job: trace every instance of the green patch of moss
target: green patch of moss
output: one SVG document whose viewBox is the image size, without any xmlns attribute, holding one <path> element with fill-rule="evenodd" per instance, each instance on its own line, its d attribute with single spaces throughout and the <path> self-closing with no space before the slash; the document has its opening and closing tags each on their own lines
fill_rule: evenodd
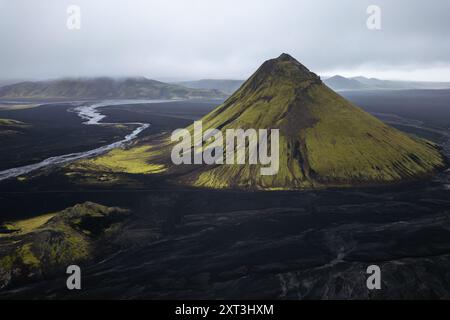
<svg viewBox="0 0 450 320">
<path fill-rule="evenodd" d="M 0 258 L 0 270 L 5 271 L 12 269 L 14 263 L 16 258 L 14 256 L 10 255 L 6 255 L 6 256 Z"/>
<path fill-rule="evenodd" d="M 104 155 L 91 159 L 78 162 L 79 166 L 93 167 L 101 170 L 119 173 L 142 174 L 152 174 L 164 172 L 166 170 L 165 165 L 148 163 L 148 161 L 154 154 L 149 146 L 141 146 L 128 149 L 115 149 Z"/>
<path fill-rule="evenodd" d="M 52 218 L 55 214 L 46 214 L 40 216 L 22 220 L 11 222 L 5 223 L 3 226 L 4 229 L 13 232 L 3 233 L 0 232 L 0 237 L 10 236 L 15 235 L 13 236 L 21 235 L 32 232 L 40 227 L 45 224 L 48 220 Z"/>
<path fill-rule="evenodd" d="M 19 248 L 18 252 L 18 256 L 21 260 L 22 263 L 28 266 L 36 268 L 40 266 L 40 261 L 36 258 L 31 248 L 32 248 L 32 243 L 28 243 Z"/>
<path fill-rule="evenodd" d="M 17 120 L 11 119 L 0 119 L 0 126 L 26 126 L 27 124 L 23 122 Z"/>
</svg>

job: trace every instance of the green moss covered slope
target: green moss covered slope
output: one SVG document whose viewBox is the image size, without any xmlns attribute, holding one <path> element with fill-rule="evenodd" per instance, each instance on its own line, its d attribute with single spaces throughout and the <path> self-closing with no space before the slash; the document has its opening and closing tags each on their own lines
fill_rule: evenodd
<svg viewBox="0 0 450 320">
<path fill-rule="evenodd" d="M 331 186 L 344 186 L 389 183 L 415 178 L 429 174 L 444 166 L 444 160 L 436 146 L 429 142 L 412 137 L 387 125 L 351 103 L 323 84 L 320 78 L 289 55 L 283 54 L 278 58 L 266 61 L 234 94 L 221 105 L 203 118 L 203 130 L 217 128 L 225 134 L 225 129 L 280 129 L 280 157 L 278 174 L 271 176 L 260 176 L 260 165 L 199 165 L 182 179 L 184 183 L 196 186 L 215 188 L 290 189 L 298 189 Z"/>
</svg>

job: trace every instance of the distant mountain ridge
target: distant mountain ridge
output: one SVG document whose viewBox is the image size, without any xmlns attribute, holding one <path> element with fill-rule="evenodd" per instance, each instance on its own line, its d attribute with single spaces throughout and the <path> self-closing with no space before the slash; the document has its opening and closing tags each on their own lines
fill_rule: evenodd
<svg viewBox="0 0 450 320">
<path fill-rule="evenodd" d="M 324 83 L 332 89 L 335 90 L 399 90 L 422 89 L 450 89 L 450 83 L 446 82 L 430 82 L 387 80 L 382 80 L 375 78 L 367 78 L 362 76 L 347 78 L 336 74 L 335 76 L 325 79 Z"/>
<path fill-rule="evenodd" d="M 188 81 L 177 82 L 175 83 L 189 88 L 197 89 L 201 89 L 218 90 L 227 94 L 231 94 L 235 92 L 244 82 L 244 80 L 222 79 L 200 79 L 202 80 Z"/>
<path fill-rule="evenodd" d="M 424 89 L 450 89 L 450 82 L 403 81 L 391 80 L 383 80 L 375 78 L 369 78 L 361 76 L 347 78 L 339 75 L 336 75 L 322 80 L 327 86 L 336 91 L 349 90 L 401 90 Z M 215 89 L 223 92 L 227 94 L 232 94 L 246 81 L 242 80 L 218 79 L 200 79 L 202 80 L 177 82 L 177 84 L 182 85 L 186 87 L 198 89 Z"/>
<path fill-rule="evenodd" d="M 197 89 L 187 88 L 179 85 L 166 83 L 141 77 L 115 79 L 108 77 L 99 77 L 97 78 L 71 78 L 43 81 L 27 81 L 0 87 L 0 98 L 16 99 L 19 98 L 59 98 L 82 99 L 133 99 L 137 98 L 154 99 L 168 99 L 217 98 L 223 98 L 227 95 L 215 89 Z"/>
<path fill-rule="evenodd" d="M 107 77 L 97 77 L 95 78 L 69 78 L 41 81 L 24 81 L 16 83 L 0 83 L 0 98 L 7 99 L 44 99 L 48 98 L 63 99 L 175 99 L 191 99 L 195 98 L 206 99 L 222 99 L 234 93 L 244 84 L 245 80 L 227 79 L 204 79 L 192 81 L 186 81 L 167 83 L 142 77 L 115 78 Z M 358 77 L 348 78 L 338 75 L 322 80 L 326 85 L 335 91 L 360 90 L 398 90 L 421 89 L 450 89 L 450 83 L 444 82 L 425 82 L 382 80 L 374 78 Z"/>
<path fill-rule="evenodd" d="M 369 86 L 355 79 L 347 78 L 337 75 L 332 77 L 325 80 L 324 79 L 324 83 L 332 89 L 335 90 L 356 90 L 367 89 L 368 87 Z"/>
</svg>

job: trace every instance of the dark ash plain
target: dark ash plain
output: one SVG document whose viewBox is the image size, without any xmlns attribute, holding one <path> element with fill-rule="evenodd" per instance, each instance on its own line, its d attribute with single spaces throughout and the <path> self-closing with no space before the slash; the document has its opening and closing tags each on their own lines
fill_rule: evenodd
<svg viewBox="0 0 450 320">
<path fill-rule="evenodd" d="M 16 180 L 0 182 L 0 222 L 58 211 L 85 201 L 126 208 L 131 212 L 120 235 L 109 243 L 102 244 L 96 256 L 81 264 L 83 272 L 83 290 L 67 291 L 65 284 L 66 277 L 63 268 L 36 280 L 23 282 L 0 290 L 0 299 L 33 298 L 69 298 L 222 299 L 361 299 L 450 298 L 450 208 L 450 172 L 443 172 L 431 179 L 393 186 L 382 187 L 286 192 L 258 192 L 201 190 L 192 188 L 180 188 L 157 176 L 135 178 L 141 183 L 138 188 L 122 186 L 107 188 L 81 187 L 64 178 L 59 169 L 33 174 L 34 178 L 24 183 Z M 443 101 L 450 101 L 450 93 L 442 90 L 430 97 L 421 92 L 346 92 L 344 96 L 399 129 L 425 137 L 441 144 L 449 157 L 450 114 Z M 147 136 L 185 126 L 217 105 L 218 101 L 204 102 L 189 101 L 137 106 L 116 106 L 105 109 L 106 121 L 119 122 L 144 121 L 153 125 L 142 134 Z M 36 157 L 44 157 L 58 150 L 95 147 L 100 135 L 107 142 L 122 134 L 123 128 L 89 128 L 90 132 L 61 104 L 35 108 L 33 117 L 27 119 L 17 111 L 0 111 L 1 116 L 31 122 L 58 116 L 72 126 L 66 131 L 76 133 L 77 138 L 47 144 Z M 378 264 L 382 271 L 382 290 L 369 291 L 366 286 L 366 267 L 372 264 Z M 29 156 L 24 152 L 20 159 L 6 160 L 4 167 L 22 162 Z M 54 135 L 53 139 L 66 139 L 61 135 Z M 419 95 L 411 101 L 411 94 Z M 93 139 L 80 139 L 85 135 Z M 23 145 L 33 142 L 24 140 Z"/>
</svg>

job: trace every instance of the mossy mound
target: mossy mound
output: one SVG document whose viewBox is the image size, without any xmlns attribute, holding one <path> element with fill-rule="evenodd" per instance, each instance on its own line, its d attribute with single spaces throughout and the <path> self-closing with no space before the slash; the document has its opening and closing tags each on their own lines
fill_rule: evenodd
<svg viewBox="0 0 450 320">
<path fill-rule="evenodd" d="M 20 282 L 31 278 L 35 279 L 57 271 L 63 272 L 68 265 L 85 261 L 91 258 L 97 247 L 97 243 L 101 240 L 112 236 L 120 224 L 128 214 L 127 210 L 102 206 L 91 202 L 86 202 L 53 214 L 48 214 L 29 219 L 7 223 L 0 227 L 0 288 L 7 286 L 12 282 Z"/>
<path fill-rule="evenodd" d="M 23 122 L 17 120 L 11 119 L 0 119 L 0 139 L 2 136 L 6 136 L 14 134 L 18 134 L 22 133 L 25 129 L 29 127 L 29 125 Z"/>
</svg>

